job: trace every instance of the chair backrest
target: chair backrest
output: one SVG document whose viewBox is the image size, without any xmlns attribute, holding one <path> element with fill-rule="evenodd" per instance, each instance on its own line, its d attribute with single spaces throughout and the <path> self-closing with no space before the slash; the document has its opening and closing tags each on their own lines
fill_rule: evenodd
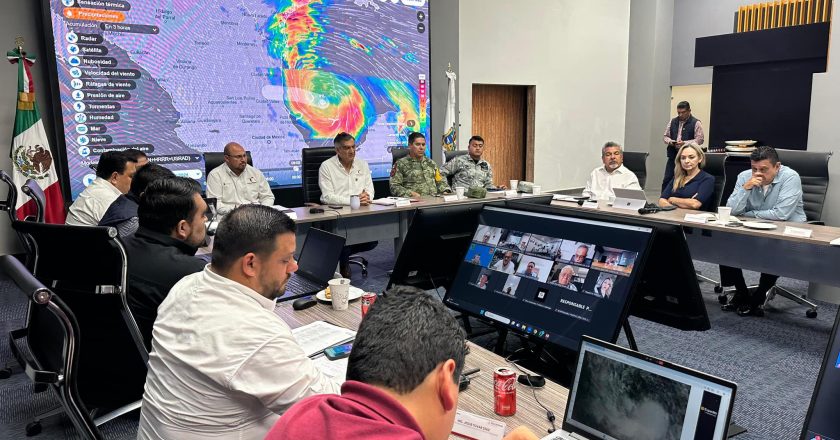
<svg viewBox="0 0 840 440">
<path fill-rule="evenodd" d="M 36 207 L 35 221 L 42 224 L 45 220 L 45 214 L 46 198 L 43 190 L 34 179 L 28 179 L 21 188 L 22 192 L 34 200 Z"/>
<path fill-rule="evenodd" d="M 445 154 L 445 161 L 444 163 L 448 162 L 457 157 L 460 156 L 467 154 L 469 152 L 466 150 L 455 150 L 453 151 L 446 151 Z"/>
<path fill-rule="evenodd" d="M 635 174 L 639 182 L 640 186 L 644 189 L 645 187 L 647 174 L 646 169 L 646 161 L 649 153 L 645 152 L 637 152 L 623 151 L 623 165 Z"/>
<path fill-rule="evenodd" d="M 332 147 L 313 147 L 302 149 L 302 177 L 301 181 L 304 203 L 320 203 L 321 191 L 318 183 L 319 171 L 321 164 L 328 159 L 336 155 L 336 150 Z"/>
<path fill-rule="evenodd" d="M 0 181 L 6 184 L 8 190 L 5 202 L 0 200 L 0 209 L 6 210 L 8 213 L 11 221 L 17 220 L 16 215 L 16 207 L 18 196 L 18 190 L 11 176 L 3 170 L 0 170 Z"/>
<path fill-rule="evenodd" d="M 207 152 L 203 154 L 205 163 L 205 178 L 209 172 L 221 165 L 224 161 L 224 152 Z M 250 151 L 246 151 L 246 158 L 247 164 L 253 166 L 252 156 Z"/>
<path fill-rule="evenodd" d="M 805 213 L 808 221 L 820 221 L 829 182 L 829 175 L 828 162 L 831 158 L 832 152 L 814 152 L 795 150 L 776 149 L 782 164 L 791 168 L 799 174 L 801 180 Z"/>
<path fill-rule="evenodd" d="M 392 157 L 392 164 L 396 163 L 398 160 L 408 155 L 409 151 L 407 147 L 395 147 L 391 149 Z"/>
<path fill-rule="evenodd" d="M 725 167 L 726 154 L 722 153 L 705 153 L 706 163 L 703 169 L 705 171 L 712 175 L 715 179 L 714 190 L 710 207 L 711 211 L 716 211 L 718 206 L 722 203 L 722 196 L 726 180 Z"/>
<path fill-rule="evenodd" d="M 34 275 L 42 283 L 49 286 L 65 302 L 76 317 L 81 331 L 81 339 L 79 389 L 85 404 L 91 407 L 119 407 L 139 400 L 142 396 L 148 356 L 141 334 L 127 304 L 127 256 L 115 228 L 47 224 L 16 221 L 12 225 L 15 230 L 28 236 L 35 247 Z M 116 385 L 121 387 L 120 392 L 113 392 Z"/>
<path fill-rule="evenodd" d="M 27 365 L 27 373 L 37 383 L 48 383 L 57 395 L 64 410 L 76 428 L 81 437 L 87 439 L 98 439 L 102 437 L 78 391 L 80 331 L 76 318 L 63 301 L 33 276 L 17 259 L 10 255 L 2 255 L 0 259 L 0 270 L 11 279 L 27 299 L 29 304 L 29 316 L 27 322 L 27 344 L 29 353 L 27 363 L 32 361 L 35 365 Z"/>
</svg>

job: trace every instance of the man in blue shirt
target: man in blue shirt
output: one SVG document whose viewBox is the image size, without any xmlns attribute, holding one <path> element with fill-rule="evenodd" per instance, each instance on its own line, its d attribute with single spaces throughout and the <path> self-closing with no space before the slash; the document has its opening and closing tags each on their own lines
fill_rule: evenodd
<svg viewBox="0 0 840 440">
<path fill-rule="evenodd" d="M 732 214 L 766 220 L 800 222 L 806 222 L 800 177 L 797 172 L 781 164 L 776 151 L 771 147 L 763 146 L 755 149 L 750 156 L 751 170 L 744 171 L 739 174 L 734 190 L 726 205 L 732 209 Z M 750 296 L 741 269 L 720 265 L 721 281 L 722 286 L 735 286 L 736 292 L 728 303 L 721 308 L 726 311 L 735 311 L 741 316 L 763 316 L 762 306 L 765 300 L 767 291 L 774 286 L 778 276 L 762 273 L 757 289 Z"/>
</svg>

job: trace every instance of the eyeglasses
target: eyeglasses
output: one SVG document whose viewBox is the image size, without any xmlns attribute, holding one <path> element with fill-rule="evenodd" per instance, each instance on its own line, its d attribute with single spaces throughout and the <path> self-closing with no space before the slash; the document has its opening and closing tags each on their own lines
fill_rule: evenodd
<svg viewBox="0 0 840 440">
<path fill-rule="evenodd" d="M 246 154 L 234 155 L 225 154 L 225 156 L 233 158 L 239 160 L 244 159 L 248 156 Z"/>
</svg>

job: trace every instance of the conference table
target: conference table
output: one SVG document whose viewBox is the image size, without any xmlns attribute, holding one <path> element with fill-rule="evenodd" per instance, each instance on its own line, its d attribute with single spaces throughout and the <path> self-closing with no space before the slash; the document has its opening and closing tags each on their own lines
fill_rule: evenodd
<svg viewBox="0 0 840 440">
<path fill-rule="evenodd" d="M 459 394 L 458 410 L 467 411 L 477 415 L 507 423 L 506 433 L 521 425 L 527 426 L 539 439 L 547 434 L 547 430 L 551 425 L 547 419 L 546 412 L 534 399 L 535 393 L 541 403 L 551 410 L 556 416 L 555 425 L 559 428 L 562 424 L 568 390 L 557 383 L 547 380 L 544 387 L 532 389 L 517 382 L 517 410 L 514 415 L 503 417 L 494 413 L 493 372 L 497 367 L 506 367 L 518 371 L 500 356 L 473 343 L 467 342 L 470 352 L 466 356 L 464 370 L 479 368 L 479 372 L 471 376 L 471 382 L 468 388 Z M 308 309 L 295 311 L 287 301 L 279 303 L 274 312 L 293 329 L 317 321 L 325 321 L 338 326 L 354 330 L 358 329 L 361 317 L 359 300 L 350 302 L 348 310 L 334 311 L 330 304 L 320 303 Z M 449 436 L 454 439 L 459 437 Z"/>
<path fill-rule="evenodd" d="M 840 237 L 840 228 L 791 222 L 767 222 L 778 226 L 771 230 L 758 230 L 745 227 L 734 227 L 718 225 L 713 223 L 699 223 L 685 219 L 687 214 L 697 214 L 698 211 L 679 209 L 643 215 L 636 211 L 611 207 L 597 208 L 581 207 L 576 202 L 554 201 L 550 204 L 559 213 L 589 211 L 611 216 L 619 221 L 623 218 L 640 218 L 646 221 L 680 225 L 684 231 L 693 259 L 778 275 L 806 281 L 840 287 L 840 246 L 833 246 L 829 242 Z M 811 230 L 811 237 L 790 236 L 784 232 L 789 227 Z"/>
</svg>

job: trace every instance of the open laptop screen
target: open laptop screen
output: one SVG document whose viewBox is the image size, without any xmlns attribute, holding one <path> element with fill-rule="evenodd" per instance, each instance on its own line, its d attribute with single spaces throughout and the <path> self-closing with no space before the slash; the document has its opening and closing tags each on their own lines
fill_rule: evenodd
<svg viewBox="0 0 840 440">
<path fill-rule="evenodd" d="M 582 340 L 575 377 L 570 394 L 563 427 L 564 431 L 581 433 L 587 438 L 610 439 L 674 439 L 723 440 L 726 435 L 736 388 L 735 384 L 703 373 L 673 364 L 585 336 Z"/>
<path fill-rule="evenodd" d="M 345 241 L 344 237 L 314 228 L 309 228 L 298 263 L 299 267 L 298 272 L 314 280 L 325 283 L 332 278 L 336 269 Z"/>
</svg>

